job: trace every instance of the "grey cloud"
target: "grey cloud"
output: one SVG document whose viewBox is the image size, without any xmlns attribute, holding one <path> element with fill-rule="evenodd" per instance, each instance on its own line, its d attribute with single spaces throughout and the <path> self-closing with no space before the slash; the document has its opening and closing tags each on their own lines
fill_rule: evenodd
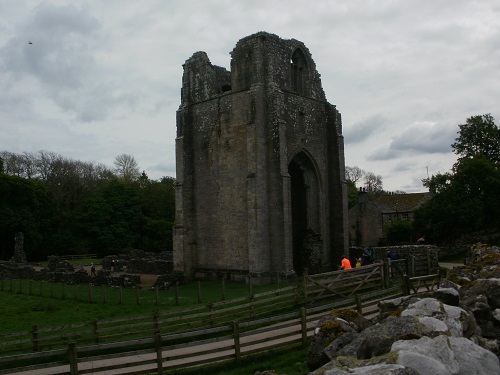
<svg viewBox="0 0 500 375">
<path fill-rule="evenodd" d="M 387 120 L 383 116 L 379 115 L 375 115 L 362 120 L 349 127 L 344 127 L 343 132 L 346 145 L 347 144 L 354 144 L 362 142 L 369 138 L 374 133 L 379 131 L 383 129 L 385 124 Z"/>
<path fill-rule="evenodd" d="M 402 132 L 394 137 L 390 142 L 386 148 L 379 148 L 367 157 L 372 160 L 386 160 L 398 158 L 407 155 L 434 154 L 442 154 L 449 153 L 457 131 L 456 127 L 451 127 L 444 125 L 425 123 L 418 123 L 409 126 Z"/>
<path fill-rule="evenodd" d="M 106 46 L 105 37 L 101 32 L 101 27 L 97 19 L 73 6 L 59 6 L 43 4 L 34 9 L 31 16 L 8 42 L 4 46 L 1 51 L 0 65 L 6 74 L 5 85 L 12 87 L 11 94 L 2 94 L 10 97 L 23 82 L 32 81 L 32 96 L 37 90 L 61 109 L 83 122 L 106 119 L 119 113 L 125 114 L 134 109 L 139 101 L 140 90 L 128 90 L 125 81 L 118 74 L 97 60 L 98 53 L 102 52 Z M 28 102 L 30 93 L 24 98 Z M 34 44 L 28 44 L 29 39 Z"/>
</svg>

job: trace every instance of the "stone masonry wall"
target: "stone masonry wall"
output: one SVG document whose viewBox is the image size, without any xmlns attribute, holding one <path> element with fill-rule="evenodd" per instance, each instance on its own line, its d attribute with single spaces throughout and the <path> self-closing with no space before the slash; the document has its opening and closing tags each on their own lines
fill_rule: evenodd
<svg viewBox="0 0 500 375">
<path fill-rule="evenodd" d="M 184 65 L 181 105 L 177 114 L 176 162 L 177 168 L 176 204 L 176 221 L 174 229 L 174 268 L 190 277 L 208 275 L 221 272 L 242 278 L 249 274 L 268 275 L 277 272 L 288 274 L 298 270 L 301 253 L 311 248 L 312 244 L 293 242 L 290 162 L 296 162 L 304 173 L 302 184 L 309 189 L 301 214 L 306 216 L 303 226 L 295 231 L 295 238 L 309 229 L 318 234 L 319 240 L 314 245 L 316 257 L 310 260 L 321 270 L 347 250 L 346 231 L 347 214 L 341 117 L 335 107 L 326 101 L 319 74 L 309 51 L 302 42 L 293 39 L 285 40 L 273 34 L 261 32 L 240 40 L 231 53 L 231 71 L 212 65 L 205 52 L 196 52 Z"/>
</svg>

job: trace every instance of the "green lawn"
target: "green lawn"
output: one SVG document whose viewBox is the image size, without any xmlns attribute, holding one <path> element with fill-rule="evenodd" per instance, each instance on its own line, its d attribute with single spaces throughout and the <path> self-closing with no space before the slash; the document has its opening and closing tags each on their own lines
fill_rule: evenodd
<svg viewBox="0 0 500 375">
<path fill-rule="evenodd" d="M 30 330 L 35 323 L 41 328 L 128 316 L 133 316 L 151 313 L 157 309 L 161 312 L 175 309 L 201 305 L 198 301 L 198 282 L 186 283 L 179 286 L 177 298 L 175 288 L 163 291 L 158 291 L 158 304 L 155 290 L 129 289 L 123 288 L 121 294 L 122 303 L 120 304 L 120 288 L 114 288 L 97 286 L 91 287 L 91 293 L 88 285 L 67 285 L 45 282 L 22 280 L 0 280 L 0 331 L 4 333 Z M 221 281 L 202 281 L 200 285 L 200 299 L 202 305 L 222 301 L 223 291 L 226 300 L 247 296 L 250 291 L 245 283 L 228 281 L 224 281 L 224 289 Z M 275 289 L 276 285 L 252 286 L 252 293 L 259 293 Z M 92 297 L 92 303 L 89 303 L 89 293 Z"/>
<path fill-rule="evenodd" d="M 156 291 L 150 290 L 122 289 L 122 304 L 119 304 L 119 288 L 106 288 L 106 302 L 104 302 L 104 288 L 96 286 L 92 288 L 93 303 L 88 303 L 89 285 L 65 285 L 54 283 L 32 281 L 30 286 L 29 280 L 0 280 L 0 332 L 5 333 L 31 330 L 35 323 L 41 328 L 54 327 L 64 325 L 152 313 L 156 309 L 163 311 L 198 306 L 198 282 L 182 284 L 178 289 L 178 307 L 175 288 L 167 291 L 159 291 L 159 303 L 156 305 Z M 304 375 L 308 373 L 306 364 L 307 348 L 294 347 L 287 350 L 270 351 L 265 354 L 245 357 L 239 362 L 230 361 L 213 366 L 204 366 L 201 373 L 228 375 L 252 374 L 257 371 L 274 370 L 277 374 Z M 244 283 L 227 281 L 202 281 L 201 285 L 201 305 L 222 301 L 223 286 L 226 300 L 248 296 L 250 287 Z M 254 286 L 251 291 L 255 294 L 277 289 L 277 285 Z M 177 370 L 166 373 L 171 375 L 178 374 L 193 375 L 201 372 L 197 369 L 189 371 Z"/>
</svg>

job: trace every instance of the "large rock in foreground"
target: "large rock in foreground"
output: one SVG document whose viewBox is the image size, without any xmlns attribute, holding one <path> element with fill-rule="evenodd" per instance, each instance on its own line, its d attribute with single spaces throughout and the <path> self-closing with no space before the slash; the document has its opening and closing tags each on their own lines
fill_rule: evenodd
<svg viewBox="0 0 500 375">
<path fill-rule="evenodd" d="M 333 315 L 319 322 L 309 354 L 308 365 L 312 371 L 311 375 L 364 374 L 396 374 L 400 375 L 459 374 L 500 374 L 500 362 L 495 354 L 477 344 L 480 340 L 480 331 L 475 322 L 474 315 L 459 307 L 448 305 L 436 298 L 426 297 L 422 298 L 410 296 L 381 302 L 381 310 L 385 315 L 376 323 L 362 330 L 354 324 Z M 434 294 L 448 301 L 455 293 L 450 290 L 440 290 Z M 337 322 L 340 327 L 332 336 L 332 330 L 328 331 L 328 327 L 334 327 L 334 323 L 324 324 L 327 321 Z M 318 344 L 327 342 L 329 337 L 331 341 L 321 349 L 321 356 L 318 355 Z"/>
<path fill-rule="evenodd" d="M 318 324 L 309 353 L 308 367 L 313 371 L 311 375 L 369 374 L 425 375 L 442 374 L 464 375 L 475 374 L 483 375 L 500 374 L 500 262 L 500 248 L 476 243 L 471 249 L 469 260 L 466 266 L 456 267 L 450 271 L 441 289 L 423 294 L 386 300 L 379 303 L 379 316 L 375 323 L 363 329 L 335 314 L 321 320 Z"/>
</svg>

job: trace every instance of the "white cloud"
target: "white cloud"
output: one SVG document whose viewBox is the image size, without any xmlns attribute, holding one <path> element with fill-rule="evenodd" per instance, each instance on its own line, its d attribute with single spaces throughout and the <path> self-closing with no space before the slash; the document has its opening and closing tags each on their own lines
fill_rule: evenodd
<svg viewBox="0 0 500 375">
<path fill-rule="evenodd" d="M 46 150 L 57 152 L 67 157 L 111 164 L 115 156 L 124 153 L 132 154 L 152 179 L 175 174 L 174 146 L 175 132 L 175 112 L 179 105 L 183 63 L 196 51 L 206 51 L 213 64 L 230 69 L 230 53 L 239 39 L 259 31 L 268 31 L 287 39 L 294 38 L 303 41 L 312 53 L 328 99 L 342 114 L 347 164 L 382 175 L 385 189 L 415 191 L 422 188 L 420 181 L 426 174 L 449 170 L 455 160 L 450 147 L 459 125 L 472 115 L 490 113 L 497 118 L 500 72 L 500 5 L 492 0 L 473 2 L 463 0 L 430 2 L 423 6 L 420 1 L 354 1 L 350 0 L 305 2 L 297 0 L 251 1 L 213 0 L 209 1 L 179 0 L 166 1 L 98 0 L 3 1 L 0 19 L 0 149 L 15 152 Z"/>
</svg>

